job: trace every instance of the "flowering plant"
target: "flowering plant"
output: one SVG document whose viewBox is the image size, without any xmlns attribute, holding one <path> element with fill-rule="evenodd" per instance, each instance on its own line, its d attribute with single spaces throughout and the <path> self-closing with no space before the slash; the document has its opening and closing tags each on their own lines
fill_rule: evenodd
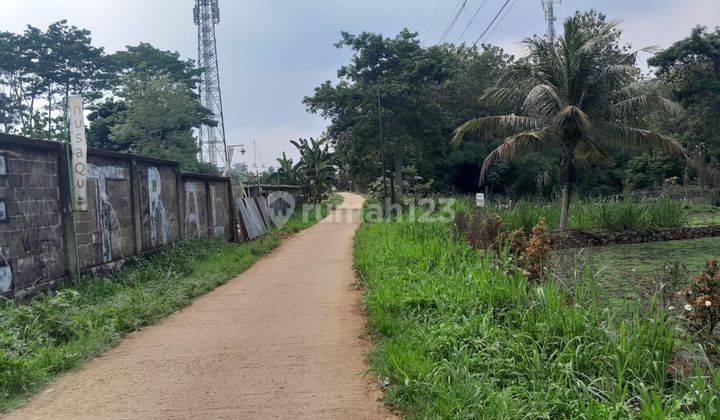
<svg viewBox="0 0 720 420">
<path fill-rule="evenodd" d="M 716 326 L 720 320 L 720 270 L 717 259 L 713 259 L 707 262 L 705 270 L 693 279 L 693 282 L 687 287 L 678 292 L 685 303 L 683 307 L 685 318 L 691 321 L 697 330 L 712 334 Z"/>
</svg>

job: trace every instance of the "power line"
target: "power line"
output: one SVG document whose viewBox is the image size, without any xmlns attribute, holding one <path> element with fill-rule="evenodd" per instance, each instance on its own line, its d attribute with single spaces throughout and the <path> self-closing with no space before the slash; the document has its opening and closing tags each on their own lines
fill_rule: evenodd
<svg viewBox="0 0 720 420">
<path fill-rule="evenodd" d="M 461 5 L 462 0 L 458 0 L 455 6 L 452 11 L 451 15 L 451 19 L 447 27 L 437 42 L 440 43 L 443 41 L 451 27 L 454 20 L 458 17 L 461 10 L 461 9 L 456 12 L 456 11 Z"/>
<path fill-rule="evenodd" d="M 517 2 L 519 0 L 514 0 L 510 5 L 499 21 L 486 37 L 487 40 L 490 40 L 492 36 L 499 26 L 500 26 Z"/>
<path fill-rule="evenodd" d="M 473 44 L 473 46 L 477 45 L 480 41 L 488 32 L 492 26 L 497 20 L 508 5 L 510 1 L 511 0 L 506 0 L 505 2 L 493 19 Z"/>
<path fill-rule="evenodd" d="M 462 1 L 462 4 L 452 20 L 443 34 L 439 42 L 440 43 L 442 43 L 452 30 L 458 19 L 461 14 L 465 8 L 468 0 L 458 0 L 458 6 Z"/>
<path fill-rule="evenodd" d="M 487 2 L 487 0 L 483 0 L 482 4 L 480 6 L 470 20 L 465 29 L 462 33 L 458 39 L 459 42 L 462 39 L 469 29 L 473 22 L 479 14 Z"/>
<path fill-rule="evenodd" d="M 423 44 L 426 41 L 433 27 L 439 13 L 439 11 L 443 2 L 443 0 L 439 0 L 439 1 L 429 27 L 428 28 L 428 29 L 423 37 Z"/>
</svg>

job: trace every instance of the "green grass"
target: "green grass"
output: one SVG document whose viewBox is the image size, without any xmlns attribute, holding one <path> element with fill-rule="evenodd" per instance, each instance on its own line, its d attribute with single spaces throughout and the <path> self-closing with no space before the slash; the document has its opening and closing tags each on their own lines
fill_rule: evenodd
<svg viewBox="0 0 720 420">
<path fill-rule="evenodd" d="M 668 198 L 633 200 L 629 199 L 617 200 L 575 200 L 571 203 L 569 223 L 571 228 L 590 230 L 603 230 L 618 231 L 632 229 L 672 228 L 686 226 L 690 223 L 687 210 L 682 202 Z M 484 209 L 487 212 L 500 214 L 506 229 L 513 230 L 521 228 L 529 232 L 541 218 L 545 218 L 549 228 L 554 229 L 558 226 L 560 215 L 560 201 L 541 202 L 522 200 L 508 206 L 497 203 L 492 204 Z M 462 199 L 455 209 L 466 210 L 472 206 L 468 199 Z"/>
<path fill-rule="evenodd" d="M 688 213 L 690 220 L 690 224 L 693 226 L 717 224 L 720 224 L 720 207 L 707 204 L 685 204 L 683 209 Z"/>
<path fill-rule="evenodd" d="M 556 264 L 565 269 L 573 269 L 576 260 L 590 265 L 593 271 L 597 272 L 596 278 L 600 285 L 612 296 L 633 300 L 647 297 L 653 287 L 653 279 L 660 270 L 669 263 L 681 263 L 685 265 L 691 275 L 699 274 L 704 267 L 706 262 L 712 258 L 720 257 L 720 238 L 702 238 L 690 240 L 671 241 L 589 248 L 582 251 L 576 249 L 557 251 Z"/>
<path fill-rule="evenodd" d="M 411 418 L 677 418 L 687 416 L 686 410 L 700 418 L 719 418 L 720 402 L 717 397 L 720 377 L 672 378 L 667 373 L 679 339 L 673 324 L 661 310 L 651 305 L 652 312 L 635 311 L 630 317 L 617 315 L 615 309 L 603 307 L 592 281 L 585 282 L 569 292 L 554 282 L 541 285 L 531 283 L 521 274 L 508 274 L 457 238 L 450 224 L 431 223 L 390 222 L 363 225 L 356 235 L 355 254 L 356 271 L 366 287 L 365 302 L 377 344 L 369 354 L 373 371 L 389 383 L 384 400 Z"/>
<path fill-rule="evenodd" d="M 145 259 L 137 259 L 129 266 L 114 274 L 100 277 L 87 276 L 78 281 L 64 283 L 57 292 L 39 296 L 31 302 L 0 301 L 0 412 L 6 412 L 21 403 L 30 395 L 40 389 L 59 374 L 80 365 L 114 345 L 125 335 L 141 327 L 152 324 L 167 315 L 191 303 L 195 298 L 208 292 L 244 271 L 260 258 L 278 246 L 284 236 L 315 224 L 318 220 L 313 210 L 305 221 L 299 211 L 281 228 L 252 242 L 238 244 L 216 239 L 200 239 L 172 245 Z M 342 201 L 341 196 L 334 196 L 328 201 L 334 205 Z M 329 207 L 326 202 L 320 213 L 321 218 L 328 214 Z"/>
</svg>

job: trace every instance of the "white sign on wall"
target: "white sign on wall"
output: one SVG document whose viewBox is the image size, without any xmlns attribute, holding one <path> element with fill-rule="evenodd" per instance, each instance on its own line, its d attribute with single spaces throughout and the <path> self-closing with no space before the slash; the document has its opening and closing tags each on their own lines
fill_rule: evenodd
<svg viewBox="0 0 720 420">
<path fill-rule="evenodd" d="M 485 197 L 484 193 L 476 193 L 476 206 L 479 207 L 484 207 L 485 205 Z"/>
<path fill-rule="evenodd" d="M 70 170 L 72 177 L 73 205 L 72 207 L 74 211 L 87 211 L 87 146 L 84 121 L 84 109 L 82 97 L 78 95 L 73 95 L 68 98 L 68 114 L 70 130 L 71 164 Z"/>
</svg>

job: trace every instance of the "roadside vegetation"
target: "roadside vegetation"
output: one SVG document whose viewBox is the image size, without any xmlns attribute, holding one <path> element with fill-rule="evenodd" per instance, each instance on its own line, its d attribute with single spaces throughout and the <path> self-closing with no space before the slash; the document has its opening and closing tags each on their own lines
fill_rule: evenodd
<svg viewBox="0 0 720 420">
<path fill-rule="evenodd" d="M 0 412 L 6 412 L 22 402 L 26 397 L 40 389 L 59 374 L 74 368 L 118 343 L 121 338 L 133 331 L 156 322 L 165 316 L 189 304 L 196 298 L 214 289 L 247 269 L 257 260 L 278 246 L 285 236 L 311 226 L 328 214 L 329 209 L 342 201 L 342 197 L 334 195 L 321 204 L 321 212 L 309 211 L 307 221 L 300 211 L 296 212 L 283 227 L 253 241 L 239 244 L 217 239 L 198 239 L 170 245 L 149 257 L 136 259 L 130 265 L 116 273 L 99 276 L 85 276 L 78 280 L 64 282 L 58 290 L 41 295 L 29 302 L 6 300 L 0 302 Z"/>
<path fill-rule="evenodd" d="M 369 355 L 375 371 L 386 386 L 385 401 L 411 417 L 464 418 L 482 414 L 489 418 L 655 418 L 696 416 L 716 419 L 720 414 L 720 374 L 700 363 L 687 367 L 678 362 L 678 349 L 689 346 L 676 318 L 670 315 L 655 301 L 621 312 L 605 304 L 589 270 L 582 273 L 571 289 L 550 278 L 540 282 L 529 280 L 522 271 L 511 269 L 513 263 L 507 259 L 498 260 L 473 248 L 457 235 L 450 222 L 422 223 L 393 221 L 363 225 L 356 236 L 356 270 L 366 289 L 365 302 L 378 343 Z"/>
<path fill-rule="evenodd" d="M 570 204 L 569 228 L 589 230 L 602 230 L 617 231 L 635 229 L 676 228 L 690 225 L 690 207 L 680 201 L 669 198 L 649 198 L 638 200 L 626 198 L 624 199 L 576 199 Z M 561 210 L 561 203 L 535 200 L 519 200 L 515 202 L 495 202 L 482 209 L 483 213 L 499 215 L 503 223 L 503 228 L 510 230 L 521 229 L 529 232 L 543 217 L 550 229 L 558 229 Z M 461 198 L 454 208 L 460 212 L 471 213 L 475 208 L 475 203 L 469 198 Z"/>
</svg>

